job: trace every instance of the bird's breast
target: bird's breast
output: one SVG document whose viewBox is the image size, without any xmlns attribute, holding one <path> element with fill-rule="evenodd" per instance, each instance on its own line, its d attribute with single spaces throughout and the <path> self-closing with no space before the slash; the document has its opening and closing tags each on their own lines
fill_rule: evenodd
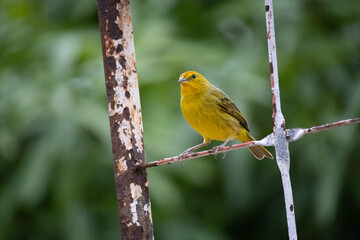
<svg viewBox="0 0 360 240">
<path fill-rule="evenodd" d="M 201 96 L 197 97 L 182 97 L 181 102 L 181 106 L 182 112 L 185 118 L 192 127 L 201 135 L 205 138 L 208 138 L 221 141 L 225 141 L 229 137 L 233 138 L 236 134 L 235 130 L 240 127 L 238 123 L 229 115 L 219 111 L 219 109 L 215 103 L 212 103 L 203 98 Z"/>
</svg>

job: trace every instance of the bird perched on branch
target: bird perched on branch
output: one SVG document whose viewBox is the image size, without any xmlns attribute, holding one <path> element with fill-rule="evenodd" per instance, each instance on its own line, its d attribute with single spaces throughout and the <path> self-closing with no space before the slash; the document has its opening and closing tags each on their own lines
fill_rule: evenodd
<svg viewBox="0 0 360 240">
<path fill-rule="evenodd" d="M 181 86 L 181 107 L 183 115 L 188 122 L 203 138 L 203 143 L 199 144 L 188 149 L 181 154 L 180 157 L 181 158 L 197 149 L 208 145 L 213 140 L 224 141 L 224 143 L 213 148 L 217 154 L 218 149 L 225 146 L 230 140 L 235 139 L 245 142 L 256 140 L 250 135 L 247 122 L 243 115 L 232 101 L 225 93 L 208 82 L 204 76 L 194 71 L 189 71 L 180 75 L 179 82 Z M 272 154 L 262 146 L 248 147 L 251 152 L 256 158 L 260 160 L 266 157 L 273 160 Z"/>
</svg>

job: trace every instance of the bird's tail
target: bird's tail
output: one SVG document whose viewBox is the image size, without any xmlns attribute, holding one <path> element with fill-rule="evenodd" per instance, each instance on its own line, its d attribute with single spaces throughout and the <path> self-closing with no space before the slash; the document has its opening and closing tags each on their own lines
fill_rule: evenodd
<svg viewBox="0 0 360 240">
<path fill-rule="evenodd" d="M 257 145 L 259 146 L 249 147 L 250 152 L 259 160 L 261 160 L 265 157 L 270 158 L 268 159 L 273 159 L 273 157 L 271 153 L 265 148 L 262 146 L 261 146 Z M 247 136 L 245 138 L 237 139 L 243 142 L 254 141 L 256 140 L 247 132 Z"/>
</svg>

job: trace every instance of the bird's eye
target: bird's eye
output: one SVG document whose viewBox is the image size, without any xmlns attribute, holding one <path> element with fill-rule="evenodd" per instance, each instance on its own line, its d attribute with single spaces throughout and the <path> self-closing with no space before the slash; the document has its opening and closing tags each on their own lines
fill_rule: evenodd
<svg viewBox="0 0 360 240">
<path fill-rule="evenodd" d="M 193 73 L 192 78 L 196 78 L 196 75 L 194 74 Z"/>
</svg>

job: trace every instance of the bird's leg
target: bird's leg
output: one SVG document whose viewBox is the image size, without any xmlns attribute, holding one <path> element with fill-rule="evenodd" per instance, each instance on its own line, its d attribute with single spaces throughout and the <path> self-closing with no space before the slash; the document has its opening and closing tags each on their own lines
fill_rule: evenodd
<svg viewBox="0 0 360 240">
<path fill-rule="evenodd" d="M 218 154 L 219 149 L 225 147 L 226 145 L 231 139 L 232 138 L 228 137 L 225 142 L 224 142 L 220 145 L 214 147 L 211 149 L 215 151 L 214 155 L 215 153 L 215 157 L 216 159 L 216 155 Z M 225 158 L 226 152 L 224 152 L 223 155 L 223 159 Z"/>
<path fill-rule="evenodd" d="M 183 165 L 182 161 L 188 153 L 189 154 L 195 153 L 193 151 L 200 148 L 208 145 L 210 143 L 208 142 L 203 142 L 203 143 L 196 145 L 190 148 L 189 148 L 183 152 L 183 153 L 179 155 L 179 159 L 181 163 L 182 167 Z"/>
<path fill-rule="evenodd" d="M 206 142 L 203 142 L 203 143 L 196 145 L 190 148 L 189 148 L 183 152 L 183 153 L 179 155 L 180 158 L 184 158 L 187 154 L 190 154 L 195 153 L 193 151 L 200 148 L 208 145 L 210 143 Z"/>
</svg>

